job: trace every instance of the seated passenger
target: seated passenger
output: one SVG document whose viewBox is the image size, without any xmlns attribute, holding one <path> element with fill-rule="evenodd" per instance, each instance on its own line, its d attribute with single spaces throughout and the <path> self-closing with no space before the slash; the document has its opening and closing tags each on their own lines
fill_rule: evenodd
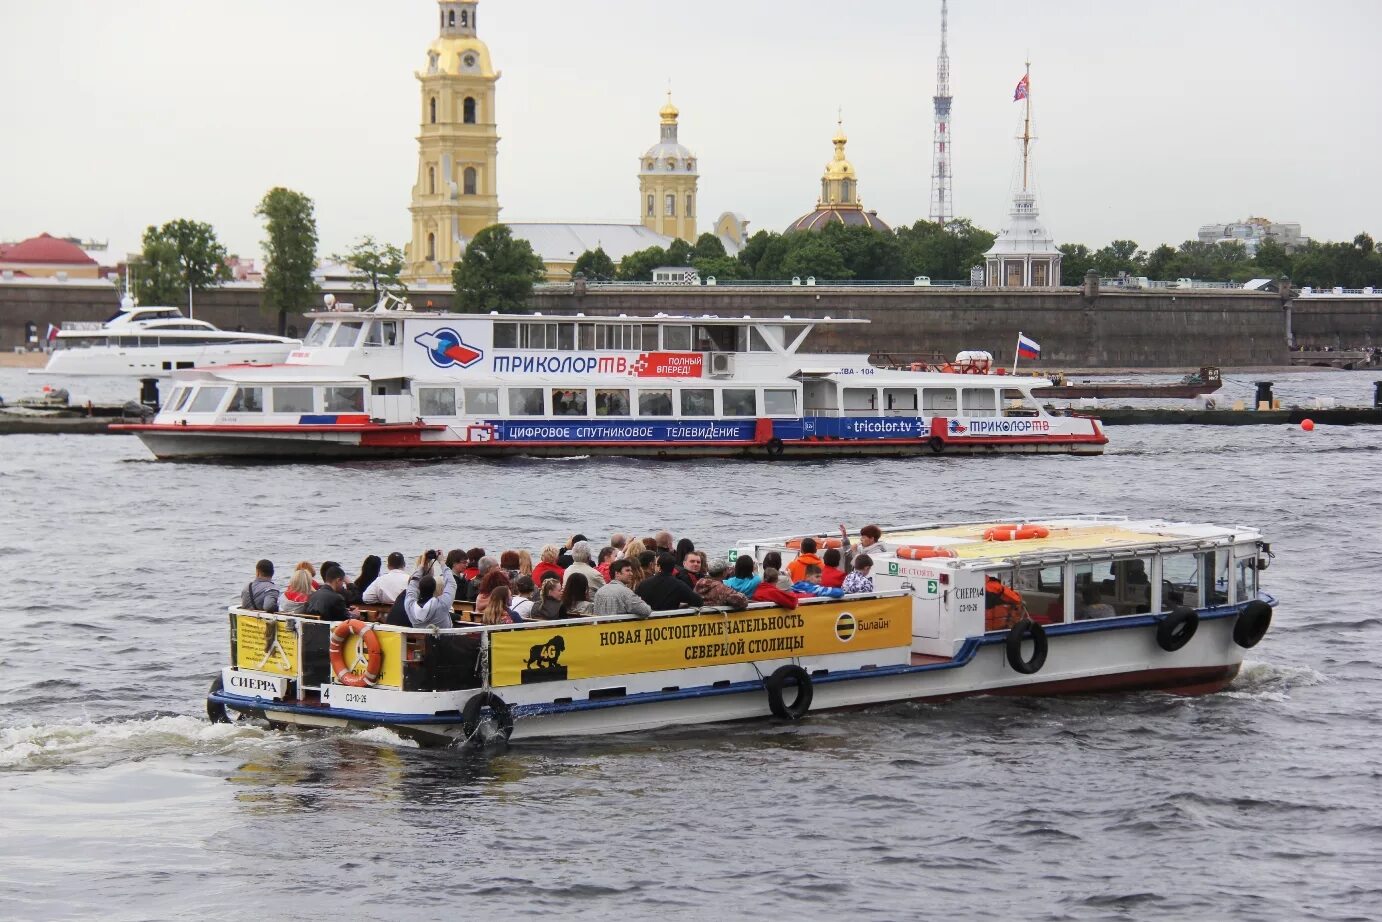
<svg viewBox="0 0 1382 922">
<path fill-rule="evenodd" d="M 675 556 L 669 552 L 664 552 L 656 558 L 657 572 L 639 583 L 636 588 L 636 594 L 649 604 L 653 611 L 666 611 L 684 608 L 700 608 L 702 601 L 695 591 L 673 575 L 676 565 Z"/>
<path fill-rule="evenodd" d="M 380 574 L 382 561 L 378 555 L 368 555 L 362 563 L 361 569 L 355 580 L 351 582 L 350 587 L 351 591 L 348 596 L 348 601 L 353 604 L 363 601 L 363 596 L 368 587 L 373 584 Z"/>
<path fill-rule="evenodd" d="M 486 556 L 483 548 L 473 547 L 465 552 L 466 560 L 466 566 L 462 574 L 465 580 L 474 581 L 484 575 L 485 571 L 480 565 L 481 560 Z"/>
<path fill-rule="evenodd" d="M 793 609 L 797 606 L 798 601 L 796 596 L 778 587 L 779 575 L 778 570 L 764 565 L 762 573 L 762 581 L 755 590 L 751 597 L 753 601 L 768 602 L 782 608 Z"/>
<path fill-rule="evenodd" d="M 610 568 L 612 579 L 596 592 L 593 605 L 595 615 L 635 615 L 646 619 L 652 612 L 652 608 L 630 588 L 633 581 L 633 570 L 629 561 L 620 559 L 614 562 Z"/>
<path fill-rule="evenodd" d="M 307 569 L 296 569 L 293 573 L 286 588 L 278 600 L 279 612 L 284 613 L 302 613 L 313 590 L 311 575 Z"/>
<path fill-rule="evenodd" d="M 717 558 L 707 565 L 707 574 L 698 580 L 694 590 L 707 606 L 721 607 L 736 611 L 745 610 L 749 599 L 743 594 L 727 586 L 724 579 L 731 573 L 727 559 Z"/>
<path fill-rule="evenodd" d="M 532 573 L 535 583 L 539 585 L 548 577 L 555 577 L 559 582 L 564 576 L 564 569 L 557 564 L 558 552 L 557 545 L 549 544 L 543 547 L 540 554 L 541 562 L 534 566 Z"/>
<path fill-rule="evenodd" d="M 736 558 L 732 576 L 725 580 L 725 585 L 730 589 L 743 595 L 751 600 L 762 581 L 762 577 L 755 575 L 756 563 L 752 556 L 745 554 Z"/>
<path fill-rule="evenodd" d="M 527 621 L 530 617 L 530 612 L 534 605 L 533 597 L 536 591 L 531 576 L 520 575 L 512 582 L 513 598 L 511 602 L 511 610 L 520 617 Z"/>
<path fill-rule="evenodd" d="M 1020 620 L 1025 612 L 1025 605 L 1022 595 L 1016 590 L 1006 585 L 999 579 L 991 574 L 985 577 L 985 631 L 1003 630 L 1011 627 Z"/>
<path fill-rule="evenodd" d="M 842 598 L 845 593 L 842 588 L 824 586 L 821 582 L 822 567 L 814 565 L 808 565 L 805 569 L 805 578 L 793 584 L 793 591 L 802 597 L 811 597 Z"/>
<path fill-rule="evenodd" d="M 821 585 L 829 587 L 841 587 L 846 575 L 845 571 L 841 567 L 842 558 L 840 549 L 831 548 L 826 550 L 821 556 L 824 565 L 822 570 Z"/>
<path fill-rule="evenodd" d="M 843 568 L 848 571 L 853 569 L 853 560 L 860 553 L 885 553 L 885 548 L 880 544 L 881 536 L 881 529 L 875 524 L 866 525 L 860 529 L 860 539 L 857 545 L 851 543 L 846 525 L 841 524 L 840 529 L 843 542 Z"/>
<path fill-rule="evenodd" d="M 602 584 L 609 581 L 610 577 L 609 571 L 610 565 L 616 557 L 616 550 L 611 546 L 605 546 L 599 551 L 596 569 L 602 578 Z"/>
<path fill-rule="evenodd" d="M 348 606 L 345 595 L 347 583 L 343 569 L 336 562 L 328 561 L 323 564 L 321 574 L 324 584 L 310 595 L 304 608 L 304 613 L 316 615 L 326 622 L 337 622 L 347 620 L 358 614 L 358 610 Z"/>
<path fill-rule="evenodd" d="M 674 571 L 674 576 L 684 582 L 694 591 L 696 584 L 705 574 L 705 555 L 701 552 L 692 549 L 687 552 Z"/>
<path fill-rule="evenodd" d="M 477 619 L 480 623 L 488 625 L 520 623 L 523 619 L 514 613 L 510 605 L 511 593 L 507 584 L 496 585 L 488 595 L 486 607 L 476 610 L 480 613 Z"/>
<path fill-rule="evenodd" d="M 1075 616 L 1077 620 L 1084 620 L 1116 616 L 1116 612 L 1113 606 L 1103 602 L 1101 593 L 1099 588 L 1091 583 L 1084 586 L 1080 595 L 1080 603 L 1077 607 Z"/>
<path fill-rule="evenodd" d="M 817 555 L 818 544 L 814 538 L 806 537 L 801 540 L 800 552 L 796 558 L 788 564 L 787 570 L 793 584 L 805 581 L 805 573 L 807 568 L 813 566 L 819 569 L 823 569 L 823 562 Z"/>
<path fill-rule="evenodd" d="M 606 581 L 600 570 L 591 565 L 591 550 L 588 541 L 581 540 L 572 545 L 570 553 L 573 562 L 566 568 L 563 578 L 563 583 L 576 574 L 580 574 L 584 576 L 588 585 L 597 591 Z"/>
<path fill-rule="evenodd" d="M 439 629 L 449 629 L 453 627 L 452 612 L 457 586 L 456 576 L 450 567 L 443 571 L 443 582 L 438 592 L 436 578 L 429 573 L 425 575 L 414 574 L 405 591 L 403 607 L 411 626 L 415 628 L 433 627 Z"/>
<path fill-rule="evenodd" d="M 564 547 L 560 549 L 556 563 L 564 570 L 569 568 L 574 561 L 572 551 L 577 543 L 583 542 L 587 542 L 586 536 L 579 534 L 575 534 L 569 539 Z"/>
<path fill-rule="evenodd" d="M 507 550 L 501 553 L 499 560 L 499 566 L 508 572 L 511 581 L 520 575 L 520 560 L 518 552 L 513 550 Z"/>
<path fill-rule="evenodd" d="M 593 613 L 593 604 L 590 599 L 589 583 L 583 573 L 574 570 L 568 570 L 560 601 L 559 617 L 568 618 L 585 616 Z"/>
<path fill-rule="evenodd" d="M 778 573 L 776 587 L 789 592 L 792 582 L 787 570 L 783 567 L 781 554 L 776 551 L 771 551 L 764 554 L 761 565 L 763 573 L 770 569 Z"/>
<path fill-rule="evenodd" d="M 507 571 L 497 566 L 492 568 L 480 579 L 477 592 L 474 601 L 476 612 L 484 609 L 488 603 L 491 594 L 498 586 L 508 587 L 510 583 Z"/>
<path fill-rule="evenodd" d="M 403 592 L 409 581 L 409 575 L 406 569 L 406 559 L 400 551 L 390 552 L 387 561 L 388 570 L 372 582 L 363 592 L 362 601 L 366 603 L 391 605 Z"/>
<path fill-rule="evenodd" d="M 548 576 L 543 582 L 539 593 L 531 609 L 530 618 L 538 620 L 558 620 L 561 616 L 561 600 L 562 596 L 561 583 L 557 578 Z"/>
<path fill-rule="evenodd" d="M 278 612 L 279 592 L 273 581 L 274 569 L 272 562 L 267 559 L 262 559 L 257 562 L 255 579 L 242 590 L 241 601 L 241 608 L 269 612 Z"/>
<path fill-rule="evenodd" d="M 841 588 L 845 594 L 860 593 L 873 593 L 875 589 L 871 573 L 873 562 L 869 554 L 859 553 L 853 558 L 853 568 L 843 581 Z"/>
<path fill-rule="evenodd" d="M 316 578 L 318 573 L 317 569 L 310 561 L 301 561 L 296 565 L 295 570 L 305 570 L 309 575 L 311 589 L 314 590 L 320 588 L 321 584 Z"/>
</svg>

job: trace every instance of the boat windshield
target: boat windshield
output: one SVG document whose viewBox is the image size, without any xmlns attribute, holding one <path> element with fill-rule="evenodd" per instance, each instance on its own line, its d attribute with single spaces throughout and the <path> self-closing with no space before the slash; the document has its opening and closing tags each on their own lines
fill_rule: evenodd
<svg viewBox="0 0 1382 922">
<path fill-rule="evenodd" d="M 314 321 L 304 340 L 304 345 L 309 346 L 320 346 L 324 345 L 328 342 L 331 329 L 333 325 L 328 322 L 318 321 Z"/>
</svg>

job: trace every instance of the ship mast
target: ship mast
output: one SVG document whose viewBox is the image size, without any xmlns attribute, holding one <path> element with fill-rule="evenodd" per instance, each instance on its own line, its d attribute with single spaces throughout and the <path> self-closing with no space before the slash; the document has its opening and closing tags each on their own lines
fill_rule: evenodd
<svg viewBox="0 0 1382 922">
<path fill-rule="evenodd" d="M 940 53 L 937 60 L 936 87 L 934 98 L 933 167 L 929 218 L 931 222 L 947 226 L 954 217 L 952 197 L 952 168 L 953 147 L 951 143 L 951 117 L 950 64 L 948 54 L 948 15 L 947 0 L 942 0 Z"/>
<path fill-rule="evenodd" d="M 1027 60 L 1024 81 L 1026 89 L 1024 97 L 1025 107 L 1024 126 L 1022 138 L 1023 146 L 1023 158 L 1022 189 L 1024 193 L 1028 191 L 1029 181 L 1029 151 L 1032 138 L 1031 131 L 1031 97 L 1030 74 L 1030 61 Z"/>
</svg>

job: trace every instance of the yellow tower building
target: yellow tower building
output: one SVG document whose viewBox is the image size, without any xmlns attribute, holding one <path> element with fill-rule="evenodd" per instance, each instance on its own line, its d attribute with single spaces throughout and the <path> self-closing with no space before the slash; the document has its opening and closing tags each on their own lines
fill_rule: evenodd
<svg viewBox="0 0 1382 922">
<path fill-rule="evenodd" d="M 421 85 L 421 125 L 418 174 L 410 206 L 413 228 L 405 272 L 407 280 L 449 283 L 453 265 L 460 260 L 467 242 L 481 229 L 499 222 L 496 168 L 498 137 L 495 106 L 495 87 L 501 73 L 493 69 L 488 48 L 477 36 L 477 0 L 439 0 L 440 34 L 428 49 L 426 69 L 415 74 Z"/>
<path fill-rule="evenodd" d="M 669 90 L 667 102 L 660 111 L 660 141 L 643 154 L 640 165 L 640 211 L 643 226 L 659 234 L 680 238 L 691 243 L 696 242 L 696 199 L 698 175 L 695 155 L 678 142 L 678 109 L 672 104 Z"/>
</svg>

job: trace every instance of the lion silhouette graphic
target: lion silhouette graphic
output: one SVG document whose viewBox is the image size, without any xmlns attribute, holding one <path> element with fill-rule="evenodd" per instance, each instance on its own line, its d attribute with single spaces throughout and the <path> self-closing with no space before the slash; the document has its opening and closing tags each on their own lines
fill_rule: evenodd
<svg viewBox="0 0 1382 922">
<path fill-rule="evenodd" d="M 561 656 L 565 649 L 565 643 L 562 636 L 558 635 L 542 644 L 536 644 L 531 647 L 528 659 L 525 664 L 525 670 L 538 671 L 556 670 L 561 668 L 559 661 Z"/>
</svg>

